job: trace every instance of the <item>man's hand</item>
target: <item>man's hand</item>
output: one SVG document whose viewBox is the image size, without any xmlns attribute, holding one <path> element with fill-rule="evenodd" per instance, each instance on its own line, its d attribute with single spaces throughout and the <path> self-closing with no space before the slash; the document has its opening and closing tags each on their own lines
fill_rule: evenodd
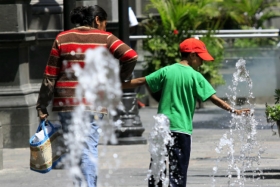
<svg viewBox="0 0 280 187">
<path fill-rule="evenodd" d="M 129 81 L 122 83 L 122 89 L 128 89 L 135 88 L 142 85 L 146 84 L 146 79 L 145 77 L 141 77 L 139 78 L 133 79 Z"/>
<path fill-rule="evenodd" d="M 43 114 L 39 116 L 40 120 L 45 120 L 47 116 L 47 114 Z"/>
</svg>

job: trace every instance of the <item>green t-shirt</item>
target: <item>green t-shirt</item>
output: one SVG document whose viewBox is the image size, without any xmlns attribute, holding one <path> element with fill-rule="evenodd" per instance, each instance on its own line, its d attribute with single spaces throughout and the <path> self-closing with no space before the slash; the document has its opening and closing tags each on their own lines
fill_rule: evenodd
<svg viewBox="0 0 280 187">
<path fill-rule="evenodd" d="M 197 99 L 204 101 L 208 99 L 212 95 L 216 93 L 214 89 L 204 77 L 200 73 L 196 71 L 190 66 L 186 66 L 178 63 L 162 68 L 146 77 L 147 84 L 152 92 L 156 92 L 162 90 L 162 95 L 160 100 L 158 109 L 158 113 L 166 115 L 170 121 L 170 130 L 176 132 L 185 133 L 191 135 L 193 130 L 192 122 L 196 104 Z"/>
</svg>

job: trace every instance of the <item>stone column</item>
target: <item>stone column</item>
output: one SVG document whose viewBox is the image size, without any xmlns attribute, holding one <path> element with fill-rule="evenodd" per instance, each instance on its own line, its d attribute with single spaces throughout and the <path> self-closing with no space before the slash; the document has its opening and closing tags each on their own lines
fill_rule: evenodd
<svg viewBox="0 0 280 187">
<path fill-rule="evenodd" d="M 30 69 L 34 70 L 37 66 L 32 67 L 28 66 L 30 61 L 29 50 L 30 45 L 34 44 L 38 33 L 30 31 L 29 25 L 32 13 L 30 4 L 31 0 L 4 0 L 0 2 L 0 10 L 3 16 L 0 20 L 1 27 L 0 30 L 0 54 L 1 58 L 0 79 L 0 114 L 2 133 L 1 131 L 3 142 L 3 147 L 10 148 L 28 147 L 29 143 L 28 141 L 31 135 L 35 133 L 38 123 L 35 107 L 39 85 L 30 83 Z M 37 64 L 41 62 L 38 60 Z"/>
<path fill-rule="evenodd" d="M 0 47 L 0 55 L 4 63 L 0 71 L 1 76 L 0 87 L 0 117 L 2 125 L 3 135 L 3 139 L 4 147 L 12 148 L 23 147 L 28 147 L 29 145 L 28 140 L 31 134 L 33 134 L 36 129 L 37 124 L 36 119 L 35 105 L 36 101 L 36 95 L 34 91 L 29 82 L 29 66 L 28 62 L 29 58 L 29 49 L 27 46 L 23 46 L 15 41 L 15 44 L 8 49 Z"/>
<path fill-rule="evenodd" d="M 29 4 L 31 0 L 4 0 L 0 1 L 0 9 L 2 17 L 1 16 L 0 22 L 1 26 L 0 28 L 0 32 L 16 32 L 25 31 L 27 28 L 27 24 L 28 16 L 27 11 L 28 13 Z"/>
<path fill-rule="evenodd" d="M 71 11 L 76 7 L 76 0 L 63 0 L 63 9 L 64 25 L 64 30 L 69 30 L 75 27 L 75 25 L 71 23 L 70 16 Z"/>
<path fill-rule="evenodd" d="M 2 125 L 0 121 L 0 170 L 4 169 L 3 168 L 3 138 Z"/>
</svg>

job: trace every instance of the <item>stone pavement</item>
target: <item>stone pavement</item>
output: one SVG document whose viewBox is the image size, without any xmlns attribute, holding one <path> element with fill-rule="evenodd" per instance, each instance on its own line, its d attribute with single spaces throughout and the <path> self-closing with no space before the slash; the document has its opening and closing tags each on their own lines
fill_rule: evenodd
<svg viewBox="0 0 280 187">
<path fill-rule="evenodd" d="M 197 110 L 194 117 L 194 132 L 192 138 L 193 142 L 188 177 L 188 187 L 201 187 L 205 186 L 209 187 L 213 186 L 212 183 L 213 167 L 215 167 L 216 161 L 219 156 L 224 158 L 226 155 L 219 155 L 215 152 L 215 148 L 221 137 L 228 129 L 229 120 L 231 119 L 230 114 L 216 107 L 207 106 L 206 108 Z M 111 145 L 109 146 L 99 145 L 99 172 L 98 187 L 147 187 L 147 181 L 145 180 L 150 159 L 148 149 L 148 144 L 144 145 Z M 0 170 L 0 187 L 71 187 L 73 186 L 66 170 L 53 170 L 46 174 L 40 174 L 29 170 L 29 148 L 22 148 L 20 149 L 4 149 L 4 170 Z M 272 137 L 272 132 L 269 125 L 265 122 L 264 107 L 261 106 L 255 110 L 255 117 L 259 123 L 257 133 L 258 141 L 265 150 L 258 167 L 263 173 L 254 175 L 260 178 L 253 181 L 247 177 L 246 187 L 256 186 L 269 187 L 280 187 L 280 148 L 279 150 L 280 139 L 278 135 Z M 156 113 L 156 108 L 144 108 L 140 110 L 140 116 L 145 130 L 143 137 L 147 138 L 154 122 L 153 117 Z M 226 161 L 222 160 L 219 164 L 215 187 L 221 187 L 228 186 L 226 174 L 228 165 Z M 248 172 L 246 176 L 250 177 L 253 173 Z"/>
</svg>

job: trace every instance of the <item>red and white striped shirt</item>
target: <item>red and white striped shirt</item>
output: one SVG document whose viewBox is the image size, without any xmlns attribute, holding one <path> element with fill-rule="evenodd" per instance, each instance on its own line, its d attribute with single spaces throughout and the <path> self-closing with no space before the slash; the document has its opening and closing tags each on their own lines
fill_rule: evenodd
<svg viewBox="0 0 280 187">
<path fill-rule="evenodd" d="M 137 60 L 138 55 L 135 51 L 111 33 L 99 30 L 94 28 L 81 26 L 58 34 L 53 44 L 47 64 L 44 73 L 44 77 L 38 98 L 37 105 L 38 114 L 48 114 L 46 108 L 53 97 L 53 111 L 72 111 L 77 104 L 75 98 L 75 90 L 77 83 L 78 85 L 77 78 L 72 72 L 67 71 L 67 75 L 65 70 L 70 69 L 73 64 L 78 64 L 82 67 L 84 67 L 85 50 L 92 49 L 101 46 L 108 48 L 115 58 L 119 59 L 121 64 L 120 74 L 121 82 L 131 76 Z"/>
</svg>

